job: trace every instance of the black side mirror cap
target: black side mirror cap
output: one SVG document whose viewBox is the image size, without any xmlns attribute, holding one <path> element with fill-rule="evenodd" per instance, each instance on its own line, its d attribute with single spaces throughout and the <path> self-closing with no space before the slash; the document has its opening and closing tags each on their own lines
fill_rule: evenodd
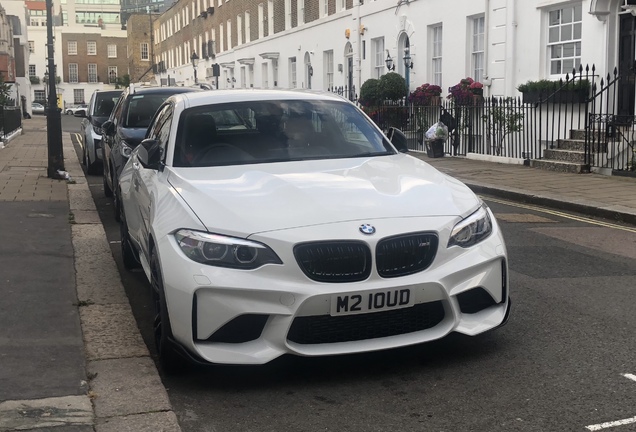
<svg viewBox="0 0 636 432">
<path fill-rule="evenodd" d="M 105 135 L 112 135 L 114 131 L 114 124 L 112 121 L 108 120 L 101 124 L 101 126 L 102 130 Z"/>
<path fill-rule="evenodd" d="M 396 128 L 392 127 L 388 131 L 387 136 L 396 149 L 401 153 L 408 153 L 409 151 L 408 144 L 408 140 L 404 133 L 400 130 Z"/>
<path fill-rule="evenodd" d="M 144 139 L 140 144 L 136 150 L 139 162 L 144 168 L 156 170 L 161 170 L 161 162 L 162 150 L 160 146 L 158 141 L 153 139 Z"/>
</svg>

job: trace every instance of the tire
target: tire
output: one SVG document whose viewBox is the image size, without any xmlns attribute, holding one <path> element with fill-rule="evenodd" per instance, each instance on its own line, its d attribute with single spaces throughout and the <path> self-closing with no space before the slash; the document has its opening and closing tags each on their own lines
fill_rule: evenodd
<svg viewBox="0 0 636 432">
<path fill-rule="evenodd" d="M 138 257 L 137 253 L 133 247 L 129 236 L 127 222 L 122 208 L 121 220 L 120 229 L 121 251 L 123 264 L 126 270 L 132 270 L 141 267 Z"/>
<path fill-rule="evenodd" d="M 153 325 L 156 349 L 161 367 L 166 374 L 172 375 L 184 372 L 187 365 L 185 359 L 178 354 L 172 341 L 173 337 L 167 307 L 160 266 L 156 249 L 152 249 L 150 258 L 151 282 L 155 314 L 154 325 Z"/>
<path fill-rule="evenodd" d="M 72 111 L 68 110 L 64 113 L 67 115 L 71 115 L 72 113 Z"/>
<path fill-rule="evenodd" d="M 108 198 L 112 197 L 113 196 L 113 192 L 111 188 L 108 184 L 106 176 L 108 175 L 106 171 L 106 166 L 104 163 L 103 170 L 103 183 L 104 195 Z"/>
<path fill-rule="evenodd" d="M 113 179 L 113 204 L 115 219 L 117 222 L 121 222 L 121 209 L 120 192 L 118 184 L 114 178 Z"/>
<path fill-rule="evenodd" d="M 85 163 L 86 169 L 87 174 L 91 175 L 95 175 L 99 174 L 99 168 L 100 162 L 96 161 L 92 162 L 90 159 L 90 153 L 91 152 L 87 151 L 86 144 L 84 144 Z"/>
</svg>

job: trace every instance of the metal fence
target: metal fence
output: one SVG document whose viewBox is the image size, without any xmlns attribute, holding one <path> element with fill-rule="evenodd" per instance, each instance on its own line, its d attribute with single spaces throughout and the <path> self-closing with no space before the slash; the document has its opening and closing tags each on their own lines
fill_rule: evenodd
<svg viewBox="0 0 636 432">
<path fill-rule="evenodd" d="M 615 172 L 636 171 L 636 116 L 621 114 L 618 109 L 621 78 L 615 69 L 613 76 L 600 77 L 594 67 L 580 67 L 559 82 L 547 84 L 536 90 L 523 92 L 523 98 L 484 98 L 478 94 L 464 100 L 442 99 L 432 100 L 429 105 L 407 104 L 403 101 L 382 103 L 379 107 L 362 108 L 383 130 L 396 126 L 406 134 L 411 151 L 425 151 L 424 140 L 426 131 L 434 124 L 441 120 L 448 126 L 450 135 L 444 149 L 446 154 L 461 155 L 472 153 L 527 160 L 544 158 L 544 150 L 565 147 L 564 141 L 578 141 L 585 156 L 585 168 L 596 167 L 610 169 Z"/>
<path fill-rule="evenodd" d="M 1 132 L 3 136 L 5 136 L 15 131 L 21 127 L 22 123 L 22 113 L 20 107 L 4 106 L 2 110 L 0 110 L 0 127 L 2 128 Z"/>
</svg>

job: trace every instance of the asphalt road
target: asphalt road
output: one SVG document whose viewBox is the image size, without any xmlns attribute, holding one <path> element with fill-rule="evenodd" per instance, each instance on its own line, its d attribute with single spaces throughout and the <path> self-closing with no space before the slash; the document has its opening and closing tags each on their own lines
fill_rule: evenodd
<svg viewBox="0 0 636 432">
<path fill-rule="evenodd" d="M 510 287 L 513 306 L 510 322 L 499 330 L 472 338 L 456 335 L 426 345 L 378 353 L 317 359 L 285 357 L 263 366 L 194 368 L 189 374 L 177 377 L 161 376 L 184 432 L 301 431 L 472 431 L 483 432 L 608 430 L 612 432 L 636 431 L 636 349 L 634 305 L 636 301 L 636 227 L 620 227 L 607 222 L 572 216 L 484 197 L 497 216 L 506 238 L 510 261 Z M 141 332 L 153 352 L 150 290 L 142 273 L 124 271 L 119 250 L 119 229 L 113 217 L 112 202 L 103 196 L 101 176 L 87 177 Z"/>
</svg>

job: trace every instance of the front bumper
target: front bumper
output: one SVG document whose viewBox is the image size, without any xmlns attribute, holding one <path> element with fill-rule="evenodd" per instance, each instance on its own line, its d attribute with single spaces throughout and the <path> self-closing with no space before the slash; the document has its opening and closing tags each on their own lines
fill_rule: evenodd
<svg viewBox="0 0 636 432">
<path fill-rule="evenodd" d="M 234 270 L 202 265 L 186 258 L 172 236 L 164 237 L 158 244 L 168 307 L 174 336 L 177 342 L 196 357 L 212 363 L 245 364 L 263 364 L 285 354 L 308 356 L 336 355 L 380 350 L 417 344 L 442 338 L 453 331 L 473 336 L 504 324 L 509 310 L 507 259 L 504 241 L 495 222 L 491 236 L 472 248 L 446 247 L 451 230 L 458 218 L 433 217 L 370 221 L 383 236 L 350 236 L 361 223 L 356 221 L 317 227 L 301 228 L 262 234 L 251 238 L 269 245 L 283 261 L 284 265 L 268 265 L 252 271 Z M 322 283 L 311 280 L 299 269 L 292 252 L 294 245 L 306 240 L 310 234 L 313 240 L 352 238 L 368 242 L 372 251 L 382 237 L 423 230 L 438 232 L 439 248 L 432 265 L 424 271 L 403 277 L 381 278 L 374 269 L 365 281 L 350 283 Z M 334 317 L 330 315 L 332 296 L 360 292 L 373 294 L 395 289 L 409 290 L 414 299 L 414 306 L 402 309 Z M 470 303 L 476 298 L 489 300 Z"/>
</svg>

